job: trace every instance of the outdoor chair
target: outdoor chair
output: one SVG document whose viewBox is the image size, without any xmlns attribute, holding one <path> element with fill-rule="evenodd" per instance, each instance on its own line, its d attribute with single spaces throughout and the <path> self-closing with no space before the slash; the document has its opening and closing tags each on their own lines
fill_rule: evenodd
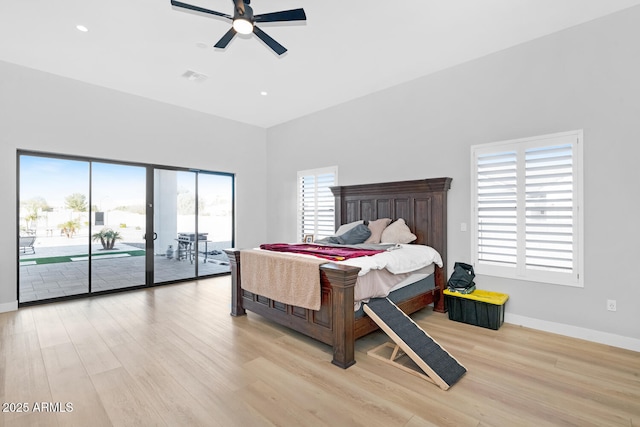
<svg viewBox="0 0 640 427">
<path fill-rule="evenodd" d="M 26 236 L 20 236 L 19 239 L 19 248 L 22 253 L 25 254 L 30 253 L 28 254 L 33 254 L 35 253 L 35 249 L 34 244 L 36 239 L 36 235 L 30 235 Z"/>
</svg>

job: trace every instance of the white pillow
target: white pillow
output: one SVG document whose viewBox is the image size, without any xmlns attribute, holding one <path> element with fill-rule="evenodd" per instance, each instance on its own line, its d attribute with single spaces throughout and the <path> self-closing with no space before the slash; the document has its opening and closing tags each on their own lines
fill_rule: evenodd
<svg viewBox="0 0 640 427">
<path fill-rule="evenodd" d="M 387 226 L 382 233 L 381 238 L 381 243 L 409 243 L 417 239 L 417 236 L 412 233 L 403 218 L 399 218 L 399 219 Z"/>
<path fill-rule="evenodd" d="M 360 221 L 356 221 L 349 223 L 341 225 L 335 233 L 335 236 L 339 236 L 354 228 L 355 227 L 360 224 L 364 224 L 364 220 L 358 220 Z"/>
</svg>

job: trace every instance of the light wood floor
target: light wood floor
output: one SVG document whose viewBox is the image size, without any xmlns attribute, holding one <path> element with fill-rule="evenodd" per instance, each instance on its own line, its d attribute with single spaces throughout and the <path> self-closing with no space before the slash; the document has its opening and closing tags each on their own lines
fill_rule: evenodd
<svg viewBox="0 0 640 427">
<path fill-rule="evenodd" d="M 330 364 L 330 348 L 251 314 L 237 319 L 230 316 L 228 276 L 140 291 L 26 308 L 0 315 L 0 394 L 4 409 L 16 409 L 17 404 L 42 411 L 26 413 L 0 412 L 0 426 L 42 425 L 53 426 L 165 425 L 170 426 L 433 426 L 535 426 L 554 425 L 640 426 L 640 353 L 605 346 L 505 324 L 498 332 L 451 321 L 446 316 L 425 310 L 413 317 L 423 328 L 468 369 L 468 373 L 448 391 L 366 355 L 367 351 L 389 340 L 379 331 L 356 342 L 357 364 L 345 371 Z M 73 412 L 42 412 L 43 403 L 71 403 Z"/>
</svg>

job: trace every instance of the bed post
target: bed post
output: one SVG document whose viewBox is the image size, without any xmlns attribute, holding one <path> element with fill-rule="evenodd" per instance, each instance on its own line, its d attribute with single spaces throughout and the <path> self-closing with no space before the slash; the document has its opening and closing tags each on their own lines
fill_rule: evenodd
<svg viewBox="0 0 640 427">
<path fill-rule="evenodd" d="M 435 275 L 434 279 L 436 288 L 434 291 L 434 295 L 433 310 L 442 313 L 448 312 L 444 303 L 444 296 L 443 291 L 446 287 L 446 280 L 444 274 L 444 269 L 437 266 L 435 268 Z"/>
<path fill-rule="evenodd" d="M 228 257 L 230 262 L 232 284 L 231 293 L 231 316 L 241 316 L 246 314 L 246 312 L 242 305 L 242 301 L 240 269 L 240 251 L 234 248 L 224 250 Z"/>
<path fill-rule="evenodd" d="M 432 213 L 431 236 L 433 241 L 428 243 L 439 252 L 443 261 L 443 266 L 440 268 L 436 266 L 435 271 L 435 283 L 436 287 L 433 306 L 434 311 L 442 313 L 446 313 L 447 309 L 445 305 L 445 300 L 443 292 L 447 287 L 447 251 L 448 253 L 447 244 L 448 240 L 447 235 L 447 230 L 448 226 L 447 222 L 448 214 L 447 209 L 448 205 L 447 198 L 447 193 L 451 186 L 452 178 L 441 178 L 434 180 L 433 189 L 433 193 L 434 204 Z"/>
<path fill-rule="evenodd" d="M 355 333 L 354 290 L 355 284 L 360 268 L 327 263 L 320 266 L 321 272 L 330 283 L 332 289 L 331 294 L 333 337 L 333 356 L 332 363 L 335 365 L 345 369 L 356 363 L 354 351 L 355 343 Z"/>
</svg>

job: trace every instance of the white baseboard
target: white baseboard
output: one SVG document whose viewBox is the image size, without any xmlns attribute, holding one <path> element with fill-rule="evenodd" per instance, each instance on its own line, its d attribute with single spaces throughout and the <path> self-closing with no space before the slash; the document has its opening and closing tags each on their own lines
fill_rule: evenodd
<svg viewBox="0 0 640 427">
<path fill-rule="evenodd" d="M 15 311 L 18 309 L 18 304 L 17 299 L 16 301 L 7 303 L 0 303 L 0 313 Z"/>
<path fill-rule="evenodd" d="M 633 338 L 569 325 L 541 320 L 513 314 L 505 313 L 505 322 L 544 331 L 603 344 L 626 349 L 640 352 L 640 339 Z"/>
</svg>

